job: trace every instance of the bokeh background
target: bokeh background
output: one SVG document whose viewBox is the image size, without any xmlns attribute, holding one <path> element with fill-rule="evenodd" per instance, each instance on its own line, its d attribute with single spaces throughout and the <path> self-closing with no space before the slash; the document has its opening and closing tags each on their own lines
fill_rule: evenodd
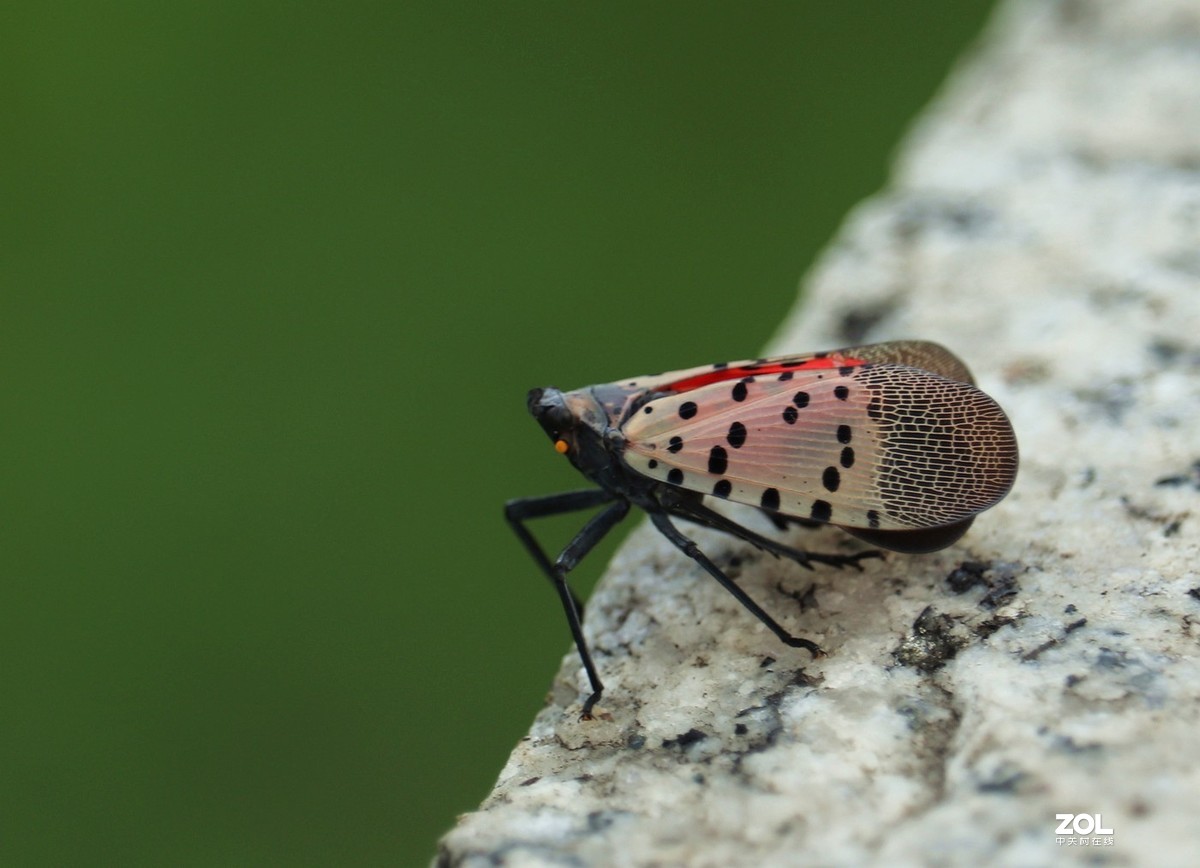
<svg viewBox="0 0 1200 868">
<path fill-rule="evenodd" d="M 501 520 L 502 500 L 579 485 L 525 412 L 524 393 L 534 384 L 566 387 L 756 353 L 793 302 L 797 281 L 852 204 L 883 185 L 889 152 L 989 13 L 985 0 L 818 3 L 455 4 L 435 2 L 214 2 L 8 3 L 0 13 L 0 427 L 0 862 L 7 864 L 424 864 L 456 813 L 477 805 L 540 705 L 569 640 L 556 600 Z M 613 549 L 609 544 L 579 571 L 586 590 Z M 580 518 L 544 523 L 549 541 L 564 541 Z"/>
</svg>

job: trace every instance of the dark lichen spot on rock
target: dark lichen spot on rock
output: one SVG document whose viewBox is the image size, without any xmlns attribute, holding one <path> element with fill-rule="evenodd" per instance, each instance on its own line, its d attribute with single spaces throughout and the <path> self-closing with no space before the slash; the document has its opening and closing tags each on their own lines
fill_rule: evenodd
<svg viewBox="0 0 1200 868">
<path fill-rule="evenodd" d="M 893 657 L 901 665 L 908 666 L 930 674 L 940 669 L 966 645 L 967 641 L 957 623 L 950 617 L 940 613 L 932 606 L 928 606 L 917 617 L 909 634 L 904 638 L 893 652 Z"/>
<path fill-rule="evenodd" d="M 1153 361 L 1158 365 L 1169 366 L 1175 363 L 1183 353 L 1183 346 L 1179 342 L 1166 338 L 1156 338 L 1147 345 L 1147 350 Z"/>
<path fill-rule="evenodd" d="M 989 567 L 989 563 L 978 561 L 965 561 L 947 575 L 945 580 L 951 591 L 956 594 L 961 594 L 978 585 L 986 585 L 985 573 Z"/>
<path fill-rule="evenodd" d="M 588 831 L 595 833 L 602 832 L 613 826 L 622 814 L 627 813 L 611 810 L 599 810 L 590 812 L 587 816 L 587 823 Z"/>
<path fill-rule="evenodd" d="M 985 620 L 975 625 L 973 631 L 976 637 L 982 640 L 987 638 L 1004 627 L 1008 626 L 1017 622 L 1019 618 L 1013 617 L 1007 617 L 997 616 Z"/>
<path fill-rule="evenodd" d="M 1059 734 L 1053 737 L 1052 742 L 1054 748 L 1065 753 L 1072 754 L 1098 753 L 1104 748 L 1100 742 L 1094 741 L 1083 743 L 1076 741 L 1071 735 Z"/>
<path fill-rule="evenodd" d="M 1193 461 L 1189 469 L 1181 472 L 1160 477 L 1153 484 L 1158 487 L 1190 487 L 1200 492 L 1200 459 Z"/>
<path fill-rule="evenodd" d="M 1164 535 L 1170 537 L 1177 533 L 1188 513 L 1162 513 L 1150 507 L 1134 503 L 1128 496 L 1121 496 L 1119 500 L 1128 515 L 1133 518 L 1150 522 L 1159 525 Z"/>
<path fill-rule="evenodd" d="M 996 576 L 993 582 L 989 586 L 989 590 L 980 601 L 980 606 L 986 609 L 993 610 L 1001 606 L 1009 599 L 1017 594 L 1019 590 L 1019 586 L 1014 575 L 1005 571 L 1001 571 Z"/>
<path fill-rule="evenodd" d="M 693 728 L 675 738 L 663 740 L 662 746 L 666 748 L 678 748 L 682 750 L 707 738 L 707 734 L 695 728 Z"/>
<path fill-rule="evenodd" d="M 1075 389 L 1074 394 L 1080 403 L 1085 405 L 1096 419 L 1101 419 L 1115 426 L 1122 426 L 1129 412 L 1140 413 L 1139 400 L 1143 393 L 1130 378 L 1124 377 L 1092 387 Z"/>
<path fill-rule="evenodd" d="M 766 750 L 774 745 L 783 731 L 782 718 L 776 705 L 768 704 L 741 709 L 736 716 L 735 734 L 746 739 L 734 746 L 733 752 L 736 756 L 734 767 L 735 771 L 740 771 L 742 762 L 747 756 Z"/>
<path fill-rule="evenodd" d="M 1015 793 L 1019 786 L 1028 776 L 1025 772 L 1010 763 L 1004 762 L 987 777 L 977 783 L 977 790 L 982 793 Z"/>
<path fill-rule="evenodd" d="M 1087 624 L 1087 617 L 1082 617 L 1064 626 L 1063 637 L 1053 637 L 1043 642 L 1034 648 L 1021 655 L 1022 662 L 1029 662 L 1037 659 L 1042 653 L 1062 643 L 1066 636 Z M 1107 649 L 1101 649 L 1103 654 Z M 1098 664 L 1102 661 L 1097 660 Z"/>
<path fill-rule="evenodd" d="M 1117 651 L 1107 647 L 1101 647 L 1095 661 L 1095 668 L 1115 670 L 1123 669 L 1131 662 L 1128 654 L 1123 651 Z"/>
<path fill-rule="evenodd" d="M 1019 592 L 1019 586 L 1016 577 L 1019 565 L 1013 563 L 999 562 L 965 561 L 947 575 L 945 581 L 952 592 L 962 594 L 977 586 L 985 587 L 987 591 L 978 603 L 983 608 L 993 611 Z"/>
</svg>

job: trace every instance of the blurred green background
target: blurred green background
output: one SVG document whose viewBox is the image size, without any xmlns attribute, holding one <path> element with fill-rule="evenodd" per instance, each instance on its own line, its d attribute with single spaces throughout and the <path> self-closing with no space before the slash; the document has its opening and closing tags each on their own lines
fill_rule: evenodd
<svg viewBox="0 0 1200 868">
<path fill-rule="evenodd" d="M 538 708 L 570 641 L 555 598 L 502 521 L 501 501 L 580 485 L 524 411 L 524 392 L 534 384 L 566 387 L 756 353 L 793 302 L 798 279 L 850 206 L 883 184 L 889 152 L 987 16 L 988 1 L 931 2 L 562 5 L 548 4 L 130 2 L 9 4 L 0 13 L 3 126 L 0 142 L 0 357 L 4 451 L 0 527 L 0 860 L 5 864 L 424 864 L 456 813 L 478 804 Z M 600 573 L 611 544 L 579 571 L 584 589 Z M 564 541 L 579 518 L 544 525 L 548 540 Z"/>
</svg>

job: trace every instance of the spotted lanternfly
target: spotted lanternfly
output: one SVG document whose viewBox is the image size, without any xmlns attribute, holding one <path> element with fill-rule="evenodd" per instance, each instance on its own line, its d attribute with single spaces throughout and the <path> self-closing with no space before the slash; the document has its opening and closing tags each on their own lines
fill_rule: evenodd
<svg viewBox="0 0 1200 868">
<path fill-rule="evenodd" d="M 789 634 L 673 524 L 672 516 L 728 533 L 778 557 L 785 556 L 809 568 L 815 563 L 857 567 L 861 559 L 881 556 L 878 551 L 828 555 L 794 549 L 749 530 L 706 505 L 707 496 L 760 508 L 782 529 L 789 523 L 829 523 L 878 547 L 911 554 L 949 546 L 965 533 L 978 513 L 998 503 L 1011 488 L 1018 468 L 1018 448 L 1010 422 L 996 402 L 975 387 L 966 366 L 945 348 L 929 342 L 901 341 L 810 354 L 717 364 L 564 392 L 555 388 L 533 389 L 527 407 L 559 451 L 598 488 L 508 502 L 506 519 L 558 592 L 592 690 L 581 713 L 587 719 L 604 690 L 581 629 L 581 604 L 566 583 L 566 575 L 635 505 L 648 513 L 657 530 L 721 584 L 787 645 L 822 654 L 815 642 Z M 525 525 L 527 520 L 605 505 L 551 562 Z"/>
</svg>

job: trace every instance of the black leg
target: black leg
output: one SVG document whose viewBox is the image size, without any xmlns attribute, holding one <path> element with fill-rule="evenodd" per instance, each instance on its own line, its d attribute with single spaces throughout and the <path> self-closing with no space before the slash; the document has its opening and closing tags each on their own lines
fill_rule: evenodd
<svg viewBox="0 0 1200 868">
<path fill-rule="evenodd" d="M 809 519 L 791 516 L 787 516 L 769 509 L 761 509 L 760 511 L 781 531 L 787 531 L 791 526 L 796 525 L 808 528 L 818 528 L 824 523 Z"/>
<path fill-rule="evenodd" d="M 594 664 L 581 625 L 581 614 L 574 594 L 566 582 L 566 574 L 614 527 L 628 514 L 630 507 L 628 501 L 620 500 L 612 504 L 589 521 L 561 552 L 555 563 L 553 580 L 560 597 L 576 647 L 587 674 L 592 692 L 584 703 L 580 717 L 585 720 L 592 719 L 592 709 L 601 697 L 604 688 Z"/>
<path fill-rule="evenodd" d="M 836 567 L 852 566 L 860 570 L 859 560 L 883 557 L 879 551 L 873 550 L 847 555 L 832 555 L 808 552 L 793 548 L 761 535 L 729 519 L 699 502 L 685 502 L 671 507 L 671 513 L 675 516 L 696 522 L 707 527 L 729 533 L 774 555 L 787 557 L 811 570 L 814 562 Z"/>
<path fill-rule="evenodd" d="M 793 636 L 769 615 L 732 580 L 727 576 L 706 556 L 700 550 L 692 540 L 682 534 L 674 525 L 665 513 L 650 513 L 650 519 L 662 534 L 686 555 L 691 558 L 715 579 L 782 641 L 789 646 L 807 648 L 814 656 L 823 656 L 824 652 L 811 640 Z"/>
<path fill-rule="evenodd" d="M 628 515 L 631 507 L 628 501 L 618 500 L 592 518 L 561 551 L 554 564 L 556 571 L 565 575 L 576 567 L 582 560 L 607 534 L 615 526 Z"/>
<path fill-rule="evenodd" d="M 539 544 L 523 523 L 527 520 L 558 515 L 591 508 L 611 501 L 613 496 L 603 489 L 589 489 L 544 496 L 510 500 L 505 505 L 505 518 L 528 552 L 551 582 L 555 581 L 554 568 Z M 572 595 L 577 609 L 582 612 L 582 603 Z"/>
<path fill-rule="evenodd" d="M 592 518 L 567 545 L 552 565 L 523 522 L 529 518 L 547 516 L 589 507 L 612 500 L 612 496 L 603 490 L 592 490 L 527 500 L 511 501 L 506 506 L 506 516 L 514 530 L 554 585 L 563 606 L 571 633 L 588 677 L 592 692 L 584 703 L 580 718 L 590 720 L 593 707 L 602 695 L 603 688 L 582 631 L 580 604 L 566 581 L 566 573 L 575 567 L 630 511 L 629 501 L 618 500 Z"/>
</svg>

